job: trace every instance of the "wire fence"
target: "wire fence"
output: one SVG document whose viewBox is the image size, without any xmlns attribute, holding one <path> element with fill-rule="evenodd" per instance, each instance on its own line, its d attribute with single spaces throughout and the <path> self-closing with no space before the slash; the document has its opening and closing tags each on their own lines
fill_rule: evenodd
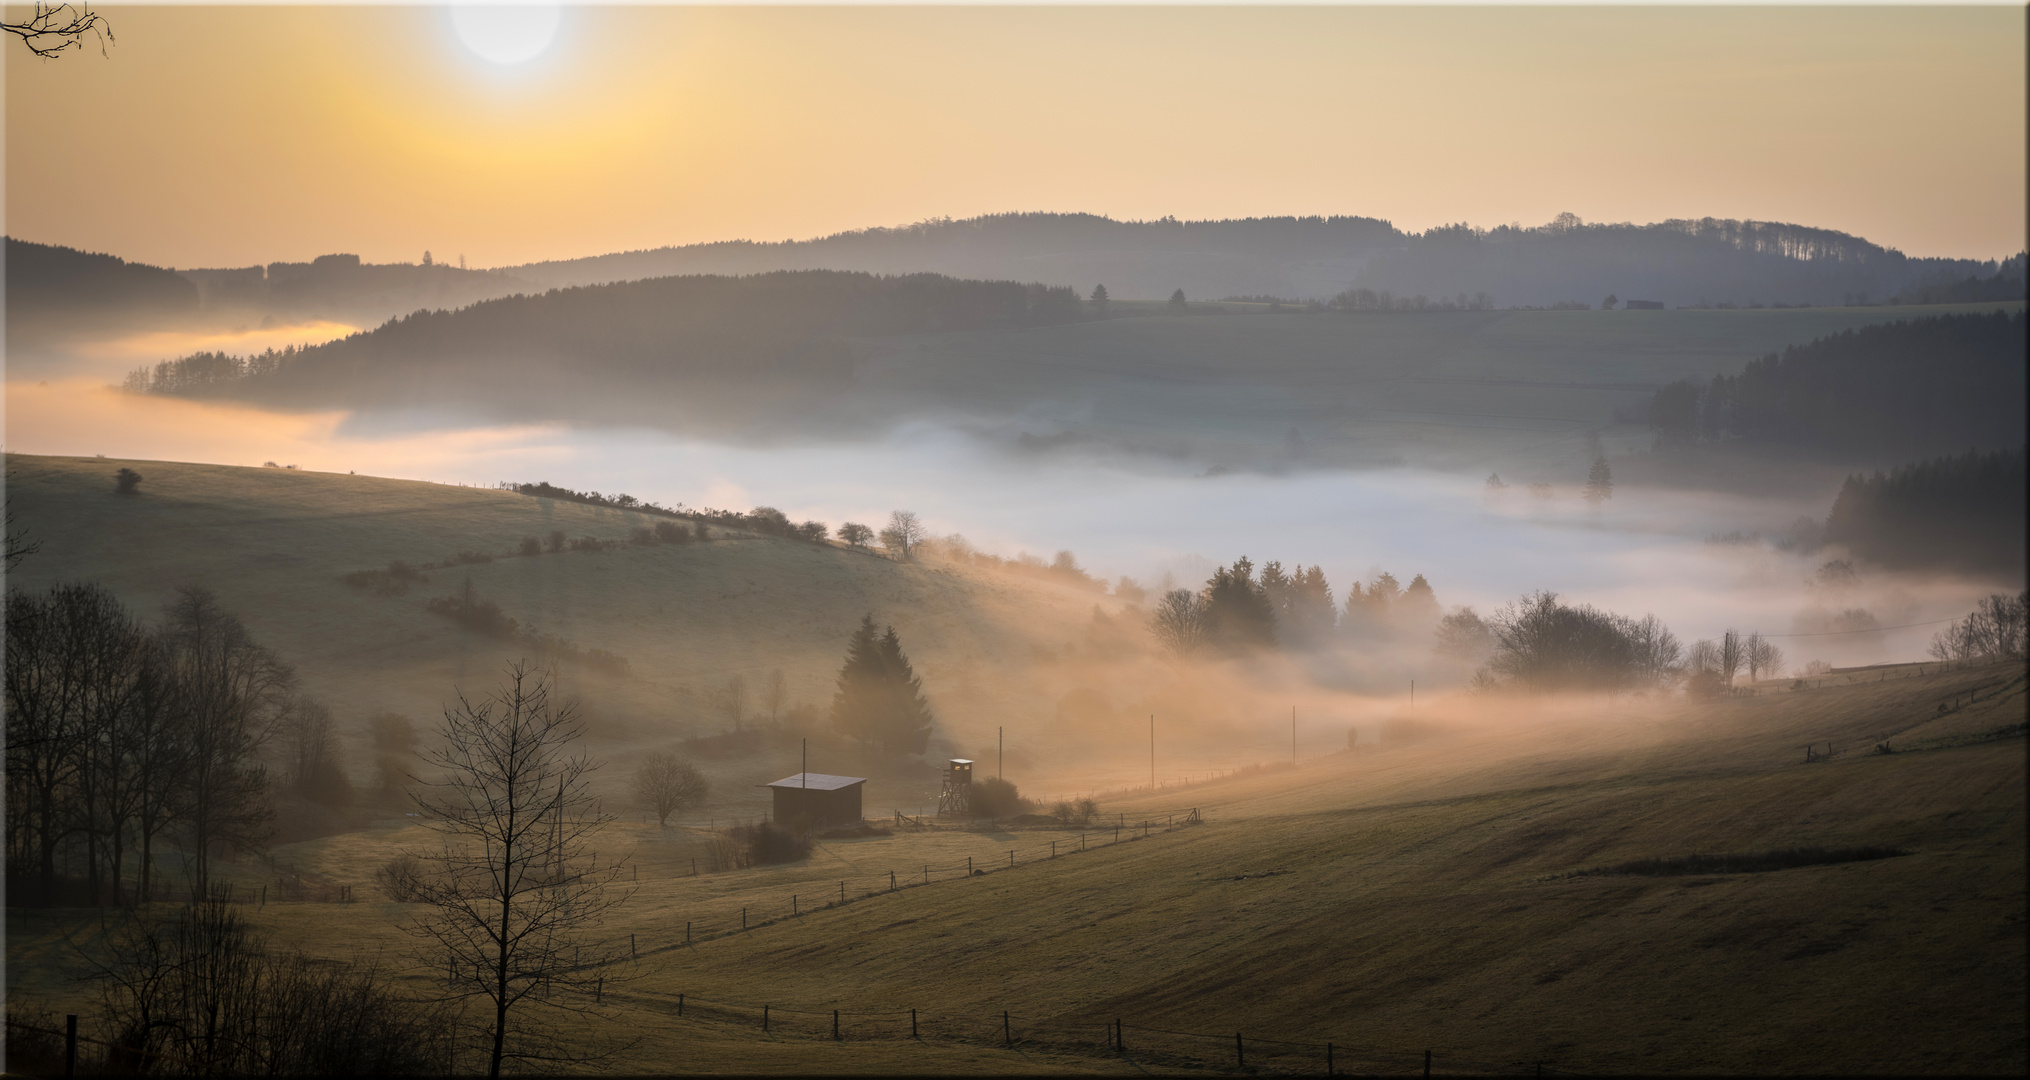
<svg viewBox="0 0 2030 1080">
<path fill-rule="evenodd" d="M 702 998 L 690 995 L 624 995 L 614 995 L 685 1021 L 748 1029 L 760 1038 L 852 1041 L 933 1041 L 1089 1056 L 1115 1056 L 1143 1065 L 1244 1070 L 1251 1073 L 1349 1075 L 1430 1075 L 1434 1072 L 1500 1075 L 1587 1075 L 1568 1066 L 1552 1062 L 1521 1060 L 1494 1062 L 1428 1051 L 1408 1052 L 1384 1050 L 1354 1042 L 1289 1040 L 1249 1034 L 1244 1030 L 1217 1033 L 1129 1023 L 1123 1018 L 1096 1014 L 1044 1017 L 1010 1011 L 974 1013 L 931 1013 L 916 1009 L 877 1010 L 813 1009 Z"/>
<path fill-rule="evenodd" d="M 629 936 L 625 953 L 632 958 L 662 953 L 837 907 L 911 889 L 1052 862 L 1083 853 L 1095 852 L 1205 823 L 1200 807 L 1146 812 L 1141 821 L 1122 821 L 1101 831 L 1082 832 L 1075 838 L 1054 839 L 1026 847 L 1012 847 L 993 857 L 974 856 L 946 865 L 923 863 L 886 871 L 879 877 L 837 880 L 836 884 L 816 882 L 787 894 L 741 905 L 736 915 L 730 909 L 685 921 L 680 932 L 674 922 L 651 938 L 637 932 Z"/>
</svg>

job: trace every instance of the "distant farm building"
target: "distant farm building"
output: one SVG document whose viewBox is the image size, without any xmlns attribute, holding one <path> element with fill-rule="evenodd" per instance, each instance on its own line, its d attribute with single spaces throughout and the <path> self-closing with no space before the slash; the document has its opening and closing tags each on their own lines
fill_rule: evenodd
<svg viewBox="0 0 2030 1080">
<path fill-rule="evenodd" d="M 1632 300 L 1626 301 L 1625 308 L 1631 310 L 1664 310 L 1665 302 L 1652 300 Z"/>
<path fill-rule="evenodd" d="M 863 818 L 863 778 L 814 773 L 798 773 L 768 784 L 773 793 L 773 819 L 778 822 L 786 822 L 808 815 L 812 824 L 857 823 Z"/>
</svg>

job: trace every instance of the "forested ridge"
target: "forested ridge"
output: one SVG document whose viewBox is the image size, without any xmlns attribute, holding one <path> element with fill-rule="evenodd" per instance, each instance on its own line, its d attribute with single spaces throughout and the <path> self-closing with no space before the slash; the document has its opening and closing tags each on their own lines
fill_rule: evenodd
<svg viewBox="0 0 2030 1080">
<path fill-rule="evenodd" d="M 129 388 L 175 393 L 226 392 L 263 396 L 349 384 L 405 382 L 432 368 L 457 369 L 476 376 L 511 376 L 520 364 L 568 363 L 576 377 L 594 374 L 710 382 L 756 383 L 786 377 L 829 383 L 850 376 L 855 359 L 846 339 L 862 335 L 1006 328 L 1076 321 L 1087 313 L 1074 290 L 1004 281 L 965 281 L 929 274 L 894 276 L 828 271 L 787 271 L 742 277 L 690 276 L 568 288 L 488 300 L 457 311 L 420 311 L 341 340 L 288 353 L 242 360 L 200 353 L 134 373 Z"/>
<path fill-rule="evenodd" d="M 1881 461 L 1975 449 L 2006 450 L 2024 445 L 2026 319 L 2021 311 L 2014 314 L 1952 315 L 1901 321 L 1845 331 L 1748 362 L 1738 375 L 1719 375 L 1706 382 L 1682 380 L 1656 391 L 1648 414 L 1660 447 L 1734 442 Z"/>
</svg>

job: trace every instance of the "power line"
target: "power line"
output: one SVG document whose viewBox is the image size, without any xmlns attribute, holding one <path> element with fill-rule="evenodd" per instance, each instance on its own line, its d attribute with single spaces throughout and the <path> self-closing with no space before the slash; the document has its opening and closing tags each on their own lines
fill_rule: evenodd
<svg viewBox="0 0 2030 1080">
<path fill-rule="evenodd" d="M 1778 634 L 1762 634 L 1763 638 L 1786 638 L 1832 636 L 1865 633 L 1874 633 L 1892 630 L 1935 625 L 1957 621 L 1952 617 L 1924 622 L 1884 627 L 1872 627 L 1849 630 L 1806 633 Z"/>
</svg>

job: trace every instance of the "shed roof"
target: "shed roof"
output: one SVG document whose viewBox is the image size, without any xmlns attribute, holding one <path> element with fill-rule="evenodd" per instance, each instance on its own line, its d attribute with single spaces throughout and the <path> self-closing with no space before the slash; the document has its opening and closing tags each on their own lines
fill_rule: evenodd
<svg viewBox="0 0 2030 1080">
<path fill-rule="evenodd" d="M 865 782 L 865 778 L 813 773 L 798 773 L 766 785 L 773 788 L 804 789 L 822 791 L 838 790 Z"/>
</svg>

